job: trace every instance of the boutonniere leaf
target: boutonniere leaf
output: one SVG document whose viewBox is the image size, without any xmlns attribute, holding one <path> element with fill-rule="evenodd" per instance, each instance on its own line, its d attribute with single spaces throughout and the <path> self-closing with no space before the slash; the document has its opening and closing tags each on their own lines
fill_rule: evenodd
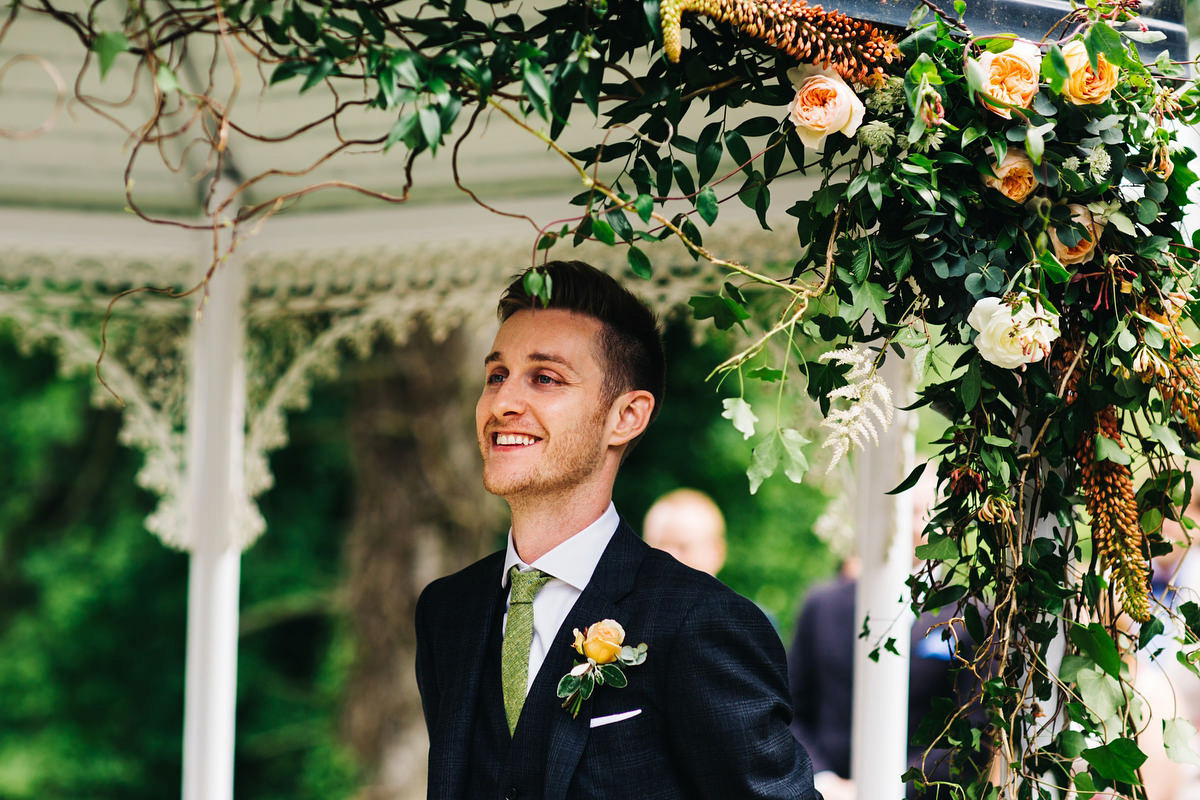
<svg viewBox="0 0 1200 800">
<path fill-rule="evenodd" d="M 623 667 L 639 665 L 645 661 L 648 648 L 644 642 L 635 647 L 624 645 L 625 632 L 621 625 L 612 619 L 605 619 L 588 627 L 582 632 L 575 628 L 573 648 L 584 660 L 576 664 L 567 675 L 563 676 L 558 685 L 557 694 L 563 701 L 562 706 L 576 718 L 584 700 L 588 699 L 598 686 L 607 685 L 617 688 L 623 688 L 629 684 Z"/>
</svg>

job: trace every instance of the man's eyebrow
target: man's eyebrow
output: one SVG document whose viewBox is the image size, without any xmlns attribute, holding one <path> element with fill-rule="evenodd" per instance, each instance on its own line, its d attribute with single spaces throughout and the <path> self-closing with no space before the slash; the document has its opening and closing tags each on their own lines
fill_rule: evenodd
<svg viewBox="0 0 1200 800">
<path fill-rule="evenodd" d="M 529 361 L 546 361 L 552 363 L 557 363 L 566 367 L 570 367 L 572 363 L 556 353 L 529 353 Z M 500 360 L 500 350 L 493 350 L 484 357 L 484 365 Z"/>
<path fill-rule="evenodd" d="M 529 360 L 537 362 L 547 362 L 557 364 L 565 367 L 572 368 L 572 364 L 564 357 L 553 353 L 542 353 L 536 352 L 529 355 Z"/>
<path fill-rule="evenodd" d="M 535 362 L 544 362 L 556 364 L 573 369 L 571 362 L 561 355 L 550 353 L 534 352 L 529 355 L 528 361 Z M 484 366 L 501 360 L 501 354 L 499 350 L 489 353 L 484 360 Z"/>
</svg>

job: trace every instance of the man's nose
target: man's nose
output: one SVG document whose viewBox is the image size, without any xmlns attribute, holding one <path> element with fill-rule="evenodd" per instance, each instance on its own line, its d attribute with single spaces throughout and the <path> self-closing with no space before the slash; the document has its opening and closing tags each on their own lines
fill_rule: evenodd
<svg viewBox="0 0 1200 800">
<path fill-rule="evenodd" d="M 526 404 L 525 395 L 517 381 L 506 380 L 494 389 L 491 398 L 491 411 L 494 416 L 499 417 L 521 413 L 524 409 Z"/>
</svg>

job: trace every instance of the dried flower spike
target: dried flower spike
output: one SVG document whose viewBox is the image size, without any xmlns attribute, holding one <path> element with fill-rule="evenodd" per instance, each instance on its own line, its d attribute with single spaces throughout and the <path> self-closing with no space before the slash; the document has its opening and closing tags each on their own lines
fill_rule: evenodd
<svg viewBox="0 0 1200 800">
<path fill-rule="evenodd" d="M 1108 460 L 1097 461 L 1095 457 L 1095 437 L 1097 433 L 1123 446 L 1119 420 L 1114 407 L 1110 406 L 1095 415 L 1095 426 L 1080 440 L 1077 456 L 1081 469 L 1081 487 L 1086 497 L 1086 507 L 1091 517 L 1093 545 L 1102 563 L 1109 571 L 1125 612 L 1138 621 L 1147 621 L 1151 616 L 1149 586 L 1150 567 L 1145 536 L 1139 521 L 1131 473 L 1128 466 Z"/>
<path fill-rule="evenodd" d="M 683 12 L 692 11 L 729 25 L 804 63 L 813 63 L 834 68 L 845 80 L 881 85 L 885 79 L 884 66 L 899 55 L 895 42 L 869 23 L 858 20 L 836 11 L 825 11 L 819 6 L 809 6 L 806 0 L 660 0 L 660 17 L 665 55 L 673 63 L 678 63 L 681 53 L 681 20 Z"/>
</svg>

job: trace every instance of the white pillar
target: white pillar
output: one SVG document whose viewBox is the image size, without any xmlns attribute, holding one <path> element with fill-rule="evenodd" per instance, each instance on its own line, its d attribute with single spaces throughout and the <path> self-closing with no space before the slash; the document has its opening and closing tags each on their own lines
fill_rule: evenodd
<svg viewBox="0 0 1200 800">
<path fill-rule="evenodd" d="M 855 639 L 851 775 L 859 800 L 900 800 L 905 796 L 902 775 L 906 769 L 910 632 L 913 621 L 906 581 L 913 567 L 912 498 L 908 493 L 892 496 L 884 494 L 902 481 L 914 465 L 916 414 L 898 410 L 892 425 L 882 433 L 877 447 L 868 446 L 858 453 L 855 465 L 857 492 L 855 521 L 861 570 L 857 583 L 855 633 L 857 637 L 867 619 L 869 637 Z M 880 373 L 892 391 L 896 407 L 910 405 L 913 384 L 910 361 L 890 356 Z M 897 656 L 880 646 L 888 639 L 894 639 Z M 871 660 L 869 653 L 879 646 L 878 661 Z"/>
<path fill-rule="evenodd" d="M 185 538 L 190 555 L 184 737 L 183 800 L 231 800 L 233 793 L 234 728 L 236 693 L 240 548 L 235 531 L 237 506 L 244 487 L 245 372 L 243 358 L 243 315 L 244 278 L 236 256 L 222 263 L 211 280 L 208 299 L 203 304 L 193 327 L 189 369 Z"/>
</svg>

